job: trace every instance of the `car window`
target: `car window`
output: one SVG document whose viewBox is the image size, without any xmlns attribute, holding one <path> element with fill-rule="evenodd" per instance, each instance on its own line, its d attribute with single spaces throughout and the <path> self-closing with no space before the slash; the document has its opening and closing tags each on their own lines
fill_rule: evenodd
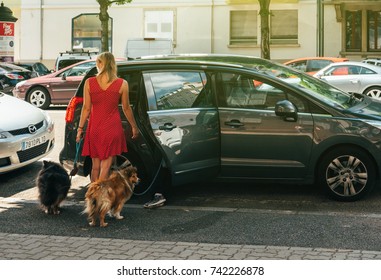
<svg viewBox="0 0 381 280">
<path fill-rule="evenodd" d="M 131 105 L 134 106 L 136 105 L 138 99 L 139 87 L 141 79 L 141 73 L 139 72 L 133 71 L 135 72 L 129 72 L 122 71 L 118 72 L 118 74 L 120 78 L 122 78 L 128 82 L 129 90 L 129 100 Z"/>
<path fill-rule="evenodd" d="M 71 65 L 79 62 L 85 60 L 83 59 L 61 59 L 63 60 L 59 60 L 57 70 L 59 70 Z"/>
<path fill-rule="evenodd" d="M 88 70 L 94 66 L 95 66 L 95 61 L 91 61 L 89 62 L 83 63 L 79 65 L 77 65 L 71 68 L 64 71 L 58 75 L 60 77 L 65 76 L 69 77 L 70 76 L 84 76 L 87 72 Z"/>
<path fill-rule="evenodd" d="M 216 83 L 222 85 L 222 90 L 224 94 L 220 96 L 219 103 L 221 105 L 233 108 L 251 108 L 262 109 L 270 107 L 275 107 L 274 97 L 277 96 L 281 99 L 285 99 L 285 94 L 282 92 L 277 92 L 277 90 L 272 87 L 266 85 L 259 81 L 257 81 L 252 78 L 232 73 L 221 73 L 219 76 L 220 82 L 218 79 Z M 274 94 L 269 94 L 270 90 Z"/>
<path fill-rule="evenodd" d="M 329 76 L 334 75 L 332 76 L 341 75 L 347 75 L 349 74 L 349 70 L 348 68 L 350 67 L 346 66 L 341 66 L 337 67 L 334 67 L 330 69 L 330 70 L 325 73 L 325 75 Z"/>
<path fill-rule="evenodd" d="M 41 63 L 37 63 L 36 66 L 36 68 L 39 72 L 44 73 L 48 73 L 49 71 L 47 67 L 43 64 Z"/>
<path fill-rule="evenodd" d="M 283 100 L 288 99 L 297 107 L 300 112 L 305 112 L 307 107 L 302 99 L 288 93 L 279 87 L 257 79 L 252 77 L 231 73 L 219 73 L 216 84 L 220 86 L 220 93 L 218 94 L 219 100 L 219 106 L 225 107 L 236 108 L 257 109 L 274 110 L 277 102 Z"/>
<path fill-rule="evenodd" d="M 301 60 L 303 61 L 295 62 L 287 65 L 294 68 L 300 71 L 305 72 L 306 72 L 307 68 L 307 61 L 305 60 Z"/>
<path fill-rule="evenodd" d="M 212 106 L 211 98 L 210 87 L 206 86 L 207 82 L 206 74 L 204 72 L 194 71 L 165 71 L 161 72 L 153 72 L 149 74 L 156 100 L 158 110 L 165 110 L 187 108 Z"/>
<path fill-rule="evenodd" d="M 361 74 L 378 74 L 376 73 L 372 70 L 368 68 L 364 67 L 358 67 L 361 68 L 360 73 Z"/>
<path fill-rule="evenodd" d="M 330 60 L 327 60 L 321 59 L 319 60 L 310 60 L 307 65 L 307 72 L 317 71 L 327 66 L 332 63 Z"/>
</svg>

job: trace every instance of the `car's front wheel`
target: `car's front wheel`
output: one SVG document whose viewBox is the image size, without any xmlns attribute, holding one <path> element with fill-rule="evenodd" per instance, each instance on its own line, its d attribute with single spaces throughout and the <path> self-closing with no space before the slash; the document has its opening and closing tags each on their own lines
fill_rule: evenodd
<svg viewBox="0 0 381 280">
<path fill-rule="evenodd" d="M 371 87 L 365 91 L 364 94 L 372 98 L 376 99 L 381 100 L 381 87 Z"/>
<path fill-rule="evenodd" d="M 374 162 L 366 152 L 358 148 L 347 146 L 333 149 L 324 155 L 319 164 L 317 173 L 319 185 L 333 198 L 340 201 L 354 201 L 360 199 L 374 188 L 376 182 L 377 176 Z"/>
<path fill-rule="evenodd" d="M 41 87 L 36 87 L 29 92 L 27 99 L 28 102 L 37 107 L 41 109 L 47 109 L 50 105 L 51 100 L 50 96 L 48 92 L 45 88 Z"/>
</svg>

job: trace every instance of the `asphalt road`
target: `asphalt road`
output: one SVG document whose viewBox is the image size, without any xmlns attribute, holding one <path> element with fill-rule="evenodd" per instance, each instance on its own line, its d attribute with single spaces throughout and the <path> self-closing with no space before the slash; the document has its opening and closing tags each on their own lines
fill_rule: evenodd
<svg viewBox="0 0 381 280">
<path fill-rule="evenodd" d="M 168 202 L 166 206 L 158 209 L 149 210 L 142 208 L 145 198 L 133 197 L 127 204 L 122 213 L 126 219 L 119 221 L 109 219 L 109 227 L 104 229 L 88 227 L 85 215 L 81 214 L 83 207 L 83 199 L 88 179 L 77 176 L 73 177 L 73 186 L 60 216 L 51 216 L 41 213 L 37 203 L 37 192 L 34 181 L 38 171 L 41 167 L 41 161 L 19 170 L 0 176 L 0 232 L 109 238 L 141 240 L 200 242 L 211 243 L 241 244 L 330 248 L 368 250 L 381 250 L 381 188 L 377 189 L 369 196 L 360 201 L 351 203 L 342 203 L 330 200 L 311 186 L 247 184 L 205 184 L 189 185 L 170 190 L 166 195 Z M 63 143 L 64 109 L 48 110 L 56 122 L 56 146 L 48 158 L 58 161 L 58 155 Z"/>
</svg>

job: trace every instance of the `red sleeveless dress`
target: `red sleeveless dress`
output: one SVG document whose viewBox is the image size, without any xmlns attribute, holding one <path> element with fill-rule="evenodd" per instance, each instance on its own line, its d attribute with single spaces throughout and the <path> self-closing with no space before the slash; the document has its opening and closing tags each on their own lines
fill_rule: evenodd
<svg viewBox="0 0 381 280">
<path fill-rule="evenodd" d="M 95 76 L 89 79 L 89 88 L 92 106 L 85 136 L 82 152 L 82 156 L 88 156 L 102 160 L 106 159 L 111 156 L 115 156 L 127 151 L 126 140 L 122 125 L 118 106 L 119 104 L 120 96 L 119 92 L 124 79 L 118 78 L 112 82 L 106 90 L 102 90 Z"/>
</svg>

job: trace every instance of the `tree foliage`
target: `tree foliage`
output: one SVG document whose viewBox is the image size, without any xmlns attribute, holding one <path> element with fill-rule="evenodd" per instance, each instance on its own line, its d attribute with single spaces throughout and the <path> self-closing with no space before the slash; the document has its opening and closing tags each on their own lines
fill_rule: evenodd
<svg viewBox="0 0 381 280">
<path fill-rule="evenodd" d="M 113 4 L 119 5 L 123 5 L 132 2 L 132 0 L 96 0 L 99 4 L 100 5 L 100 9 L 99 18 L 101 22 L 101 50 L 102 52 L 110 50 L 109 49 L 109 20 L 110 18 L 108 12 L 108 8 Z"/>
</svg>

